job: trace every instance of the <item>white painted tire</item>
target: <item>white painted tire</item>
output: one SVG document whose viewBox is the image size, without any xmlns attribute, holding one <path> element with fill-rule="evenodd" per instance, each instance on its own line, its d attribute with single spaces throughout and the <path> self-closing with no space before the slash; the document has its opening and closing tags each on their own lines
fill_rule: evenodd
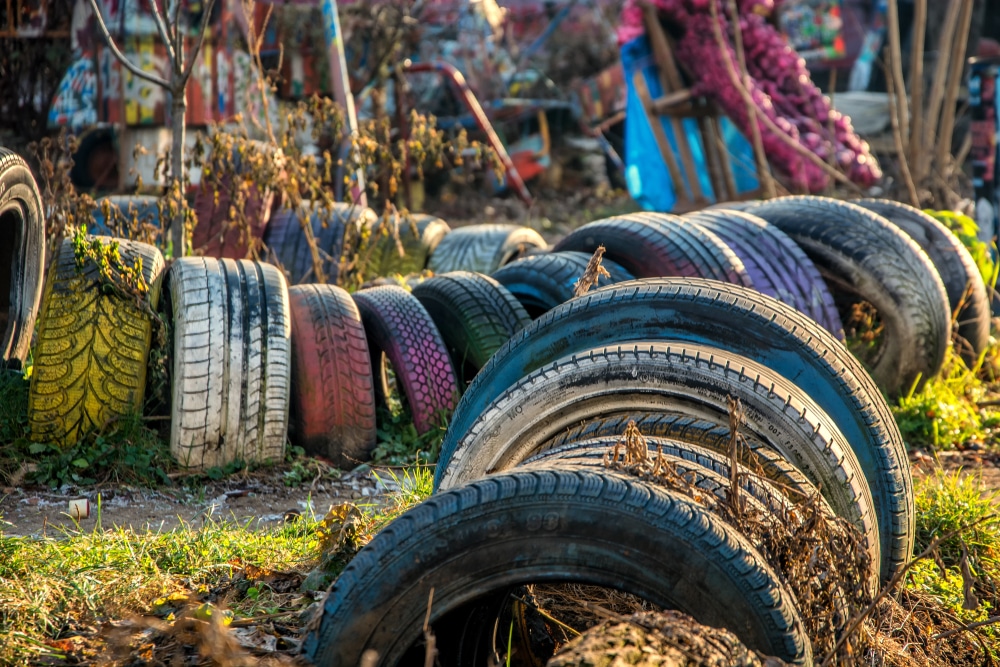
<svg viewBox="0 0 1000 667">
<path fill-rule="evenodd" d="M 169 283 L 173 316 L 174 349 L 170 444 L 172 454 L 183 467 L 208 468 L 239 461 L 248 463 L 278 460 L 284 456 L 288 417 L 290 380 L 290 311 L 285 277 L 274 267 L 264 263 L 240 260 L 189 257 L 177 260 L 170 270 Z"/>
</svg>

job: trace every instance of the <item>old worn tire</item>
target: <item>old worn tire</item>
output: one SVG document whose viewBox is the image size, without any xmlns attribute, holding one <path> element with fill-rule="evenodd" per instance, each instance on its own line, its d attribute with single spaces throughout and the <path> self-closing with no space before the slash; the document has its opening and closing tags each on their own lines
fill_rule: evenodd
<svg viewBox="0 0 1000 667">
<path fill-rule="evenodd" d="M 483 273 L 488 275 L 527 250 L 533 248 L 545 249 L 547 245 L 542 237 L 531 228 L 510 224 L 487 223 L 467 226 L 452 230 L 442 239 L 430 256 L 428 268 L 435 273 L 444 273 L 463 270 Z"/>
<path fill-rule="evenodd" d="M 136 226 L 133 222 L 143 225 L 161 227 L 163 200 L 159 197 L 151 195 L 110 195 L 97 200 L 90 223 L 87 227 L 88 233 L 123 238 L 132 238 Z M 105 202 L 108 204 L 110 216 L 105 216 L 104 209 Z"/>
<path fill-rule="evenodd" d="M 462 271 L 442 274 L 421 282 L 413 288 L 412 293 L 424 307 L 430 315 L 448 348 L 454 368 L 463 388 L 495 352 L 513 335 L 532 321 L 520 303 L 506 288 L 491 277 L 476 273 Z"/>
<path fill-rule="evenodd" d="M 640 431 L 645 437 L 687 443 L 701 451 L 706 451 L 721 461 L 729 462 L 730 433 L 728 417 L 714 418 L 702 415 L 696 416 L 675 411 L 658 410 L 654 412 L 627 412 L 607 414 L 562 430 L 542 445 L 537 456 L 542 456 L 548 451 L 573 446 L 576 442 L 598 438 L 621 439 L 630 421 L 634 421 Z M 811 496 L 816 491 L 815 487 L 792 462 L 757 436 L 742 429 L 740 433 L 743 445 L 739 462 L 753 470 L 759 470 L 762 476 L 774 482 L 795 501 Z"/>
<path fill-rule="evenodd" d="M 427 310 L 412 294 L 398 286 L 380 286 L 353 293 L 365 329 L 371 354 L 377 396 L 386 386 L 383 355 L 392 365 L 404 396 L 409 406 L 417 433 L 424 433 L 439 425 L 442 419 L 449 417 L 456 404 L 459 392 L 458 382 L 447 347 Z"/>
<path fill-rule="evenodd" d="M 853 202 L 882 216 L 900 228 L 925 251 L 933 264 L 945 287 L 953 319 L 953 325 L 957 324 L 957 336 L 961 339 L 955 347 L 970 368 L 976 364 L 980 355 L 989 344 L 991 312 L 986 287 L 975 261 L 966 247 L 947 227 L 933 217 L 914 207 L 894 201 L 881 199 L 862 199 Z"/>
<path fill-rule="evenodd" d="M 815 265 L 798 245 L 781 230 L 758 217 L 744 212 L 724 210 L 705 210 L 683 216 L 718 235 L 743 261 L 753 280 L 755 289 L 779 300 L 808 315 L 840 340 L 844 339 L 843 326 L 831 293 Z"/>
<path fill-rule="evenodd" d="M 754 280 L 747 270 L 742 260 L 718 235 L 702 226 L 693 224 L 690 220 L 666 213 L 654 213 L 645 212 L 633 214 L 636 218 L 646 220 L 663 228 L 670 237 L 682 238 L 687 242 L 692 260 L 702 268 L 701 275 L 726 282 L 751 288 L 755 287 Z"/>
<path fill-rule="evenodd" d="M 752 545 L 717 517 L 681 495 L 616 474 L 579 468 L 571 470 L 543 469 L 504 473 L 431 497 L 387 526 L 354 558 L 329 591 L 318 626 L 305 637 L 303 653 L 319 667 L 359 664 L 360 657 L 368 648 L 378 652 L 378 665 L 394 665 L 420 635 L 433 588 L 430 622 L 440 636 L 451 623 L 463 624 L 462 606 L 519 584 L 570 581 L 610 587 L 635 594 L 663 607 L 677 609 L 708 625 L 728 628 L 752 648 L 794 664 L 811 665 L 811 648 L 791 595 Z M 455 664 L 448 642 L 439 642 L 441 665 Z"/>
<path fill-rule="evenodd" d="M 290 407 L 293 442 L 310 454 L 326 457 L 345 469 L 366 460 L 376 443 L 376 415 L 371 362 L 365 333 L 357 307 L 349 294 L 341 288 L 330 285 L 302 285 L 288 288 L 291 322 L 291 384 Z"/>
<path fill-rule="evenodd" d="M 564 428 L 614 412 L 667 410 L 718 419 L 726 416 L 729 397 L 740 398 L 745 409 L 745 429 L 777 450 L 818 487 L 836 513 L 856 526 L 865 538 L 873 563 L 880 563 L 879 531 L 872 495 L 853 451 L 832 420 L 810 399 L 806 392 L 760 364 L 733 354 L 698 345 L 638 342 L 630 346 L 600 347 L 564 357 L 529 374 L 494 399 L 465 432 L 448 460 L 440 460 L 442 490 L 521 464 Z"/>
<path fill-rule="evenodd" d="M 261 241 L 269 221 L 273 202 L 273 194 L 269 191 L 261 192 L 255 184 L 250 186 L 242 212 L 245 219 L 245 226 L 237 219 L 231 219 L 233 177 L 231 173 L 221 177 L 218 187 L 205 181 L 198 186 L 193 205 L 196 221 L 190 240 L 195 253 L 206 257 L 240 259 L 248 258 L 254 250 L 259 250 Z"/>
<path fill-rule="evenodd" d="M 368 224 L 373 246 L 367 275 L 373 276 L 406 275 L 419 273 L 426 268 L 430 257 L 442 240 L 452 230 L 444 220 L 428 214 L 414 214 L 409 221 L 404 217 L 390 219 L 387 215 L 375 218 Z M 400 245 L 404 253 L 400 257 Z M 395 238 L 398 234 L 398 246 Z"/>
<path fill-rule="evenodd" d="M 654 461 L 660 456 L 692 486 L 713 495 L 720 501 L 728 502 L 731 492 L 731 460 L 725 456 L 683 441 L 653 436 L 646 436 L 649 460 Z M 525 460 L 517 467 L 560 467 L 576 465 L 592 467 L 605 467 L 606 456 L 622 441 L 621 437 L 612 435 L 576 441 L 558 448 L 545 450 Z M 766 479 L 755 476 L 751 470 L 737 463 L 737 476 L 739 487 L 746 498 L 752 501 L 755 510 L 783 516 L 793 507 L 791 500 Z"/>
<path fill-rule="evenodd" d="M 602 245 L 606 248 L 605 257 L 617 263 L 635 276 L 641 278 L 666 276 L 707 278 L 741 285 L 746 272 L 741 268 L 737 275 L 729 272 L 717 261 L 708 261 L 696 246 L 698 242 L 687 230 L 670 229 L 649 214 L 635 214 L 600 220 L 586 224 L 567 235 L 554 247 L 555 251 L 573 250 L 591 253 Z M 730 250 L 731 259 L 736 259 Z"/>
<path fill-rule="evenodd" d="M 313 208 L 311 202 L 304 202 L 299 209 L 283 208 L 274 214 L 264 236 L 268 261 L 277 265 L 282 269 L 290 285 L 324 282 L 335 285 L 338 279 L 345 232 L 349 226 L 359 226 L 376 217 L 371 209 L 348 204 L 336 203 L 331 211 Z M 310 226 L 318 250 L 323 281 L 317 274 L 313 254 L 303 227 L 303 220 Z"/>
<path fill-rule="evenodd" d="M 146 386 L 147 366 L 153 332 L 153 316 L 130 297 L 123 297 L 105 290 L 99 270 L 93 260 L 88 260 L 81 271 L 77 269 L 73 240 L 66 239 L 61 244 L 51 266 L 45 288 L 44 307 L 38 322 L 38 340 L 35 346 L 29 396 L 29 424 L 33 440 L 71 446 L 90 430 L 103 427 L 115 418 L 140 412 Z M 118 243 L 122 264 L 131 269 L 141 260 L 141 274 L 148 288 L 148 306 L 155 310 L 159 301 L 164 261 L 158 249 L 147 244 L 104 237 L 88 237 L 87 242 Z"/>
<path fill-rule="evenodd" d="M 534 319 L 573 297 L 576 283 L 585 272 L 591 256 L 583 252 L 565 251 L 534 255 L 516 260 L 502 267 L 493 273 L 492 277 L 505 286 L 521 303 L 529 315 Z M 597 288 L 634 278 L 631 274 L 615 262 L 604 259 L 602 264 L 611 277 L 600 276 Z"/>
<path fill-rule="evenodd" d="M 441 449 L 436 484 L 459 439 L 494 398 L 525 375 L 565 355 L 600 346 L 646 340 L 679 341 L 711 346 L 753 359 L 808 390 L 810 397 L 833 419 L 853 449 L 863 469 L 877 507 L 883 554 L 891 564 L 880 571 L 884 582 L 911 557 L 914 534 L 913 486 L 905 445 L 886 399 L 855 357 L 841 343 L 809 317 L 780 302 L 749 289 L 698 279 L 663 278 L 640 280 L 609 286 L 563 304 L 527 326 L 497 351 L 464 394 L 452 418 Z"/>
<path fill-rule="evenodd" d="M 763 202 L 746 210 L 777 226 L 796 241 L 818 266 L 850 285 L 850 290 L 875 307 L 885 328 L 880 351 L 871 363 L 871 373 L 879 387 L 892 396 L 915 385 L 919 387 L 941 369 L 951 336 L 948 300 L 944 286 L 926 253 L 909 237 L 886 219 L 855 204 L 822 197 L 794 196 Z"/>
<path fill-rule="evenodd" d="M 45 222 L 41 197 L 31 171 L 19 155 L 0 147 L 0 366 L 19 370 L 27 358 L 42 296 L 45 246 Z"/>
<path fill-rule="evenodd" d="M 284 454 L 289 410 L 290 356 L 290 319 L 288 293 L 283 275 L 272 265 L 245 260 L 186 257 L 173 262 L 168 281 L 172 308 L 174 332 L 170 449 L 182 467 L 209 468 L 240 461 L 247 463 L 281 460 Z"/>
</svg>

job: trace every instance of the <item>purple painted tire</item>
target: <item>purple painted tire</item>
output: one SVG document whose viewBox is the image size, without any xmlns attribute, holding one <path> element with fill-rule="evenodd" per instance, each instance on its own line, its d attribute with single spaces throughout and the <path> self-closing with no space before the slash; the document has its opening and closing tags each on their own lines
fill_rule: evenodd
<svg viewBox="0 0 1000 667">
<path fill-rule="evenodd" d="M 410 408 L 417 433 L 424 433 L 440 423 L 442 417 L 448 417 L 455 408 L 459 392 L 457 378 L 447 347 L 425 307 L 410 293 L 398 286 L 380 286 L 356 292 L 353 296 L 361 315 L 372 357 L 372 368 L 376 378 L 375 387 L 377 396 L 384 402 L 388 384 L 384 359 L 391 363 L 403 394 Z"/>
<path fill-rule="evenodd" d="M 778 299 L 809 316 L 839 339 L 844 340 L 843 326 L 831 293 L 815 265 L 796 243 L 781 230 L 758 217 L 738 210 L 700 210 L 684 217 L 713 232 L 729 245 L 743 261 L 758 291 Z"/>
<path fill-rule="evenodd" d="M 606 247 L 606 258 L 617 263 L 637 278 L 666 277 L 698 277 L 745 285 L 744 280 L 749 281 L 736 255 L 728 250 L 728 261 L 738 264 L 740 268 L 738 272 L 728 271 L 719 262 L 710 260 L 703 247 L 699 252 L 697 233 L 670 229 L 649 214 L 634 214 L 595 221 L 574 230 L 554 247 L 553 251 L 580 251 L 592 254 L 600 244 Z"/>
</svg>

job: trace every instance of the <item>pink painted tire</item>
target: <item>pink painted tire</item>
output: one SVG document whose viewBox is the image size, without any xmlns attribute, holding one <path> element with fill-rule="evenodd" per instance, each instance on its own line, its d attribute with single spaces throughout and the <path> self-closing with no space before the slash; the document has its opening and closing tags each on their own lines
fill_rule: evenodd
<svg viewBox="0 0 1000 667">
<path fill-rule="evenodd" d="M 361 315 L 372 357 L 376 393 L 384 399 L 387 383 L 384 358 L 392 365 L 402 393 L 409 405 L 417 432 L 424 433 L 440 423 L 443 417 L 449 417 L 454 408 L 459 394 L 457 378 L 447 347 L 428 312 L 412 294 L 397 286 L 380 286 L 356 292 L 353 296 Z"/>
<path fill-rule="evenodd" d="M 376 416 L 371 360 L 365 332 L 358 309 L 348 293 L 335 285 L 295 285 L 288 290 L 292 323 L 291 416 L 293 442 L 310 454 L 326 456 L 343 469 L 367 460 L 376 442 Z"/>
<path fill-rule="evenodd" d="M 204 182 L 198 187 L 194 202 L 196 224 L 192 234 L 192 247 L 196 254 L 208 257 L 239 259 L 253 258 L 253 252 L 260 248 L 262 238 L 270 217 L 273 199 L 271 192 L 261 193 L 256 186 L 251 186 L 243 208 L 246 221 L 245 227 L 237 221 L 230 219 L 232 175 L 228 174 L 221 178 L 218 187 L 212 182 Z"/>
</svg>

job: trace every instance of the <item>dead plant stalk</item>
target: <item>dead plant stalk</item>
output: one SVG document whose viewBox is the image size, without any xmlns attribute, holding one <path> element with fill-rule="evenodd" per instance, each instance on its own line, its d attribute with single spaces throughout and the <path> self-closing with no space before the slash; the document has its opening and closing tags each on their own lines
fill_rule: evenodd
<svg viewBox="0 0 1000 667">
<path fill-rule="evenodd" d="M 888 583 L 884 585 L 869 605 L 852 619 L 838 639 L 833 649 L 825 655 L 819 667 L 829 667 L 836 658 L 840 649 L 857 631 L 876 609 L 880 601 L 894 591 L 914 565 L 925 558 L 932 557 L 940 544 L 981 524 L 995 519 L 999 516 L 994 513 L 961 527 L 942 536 L 934 537 L 926 549 L 909 561 L 895 573 Z"/>
</svg>

